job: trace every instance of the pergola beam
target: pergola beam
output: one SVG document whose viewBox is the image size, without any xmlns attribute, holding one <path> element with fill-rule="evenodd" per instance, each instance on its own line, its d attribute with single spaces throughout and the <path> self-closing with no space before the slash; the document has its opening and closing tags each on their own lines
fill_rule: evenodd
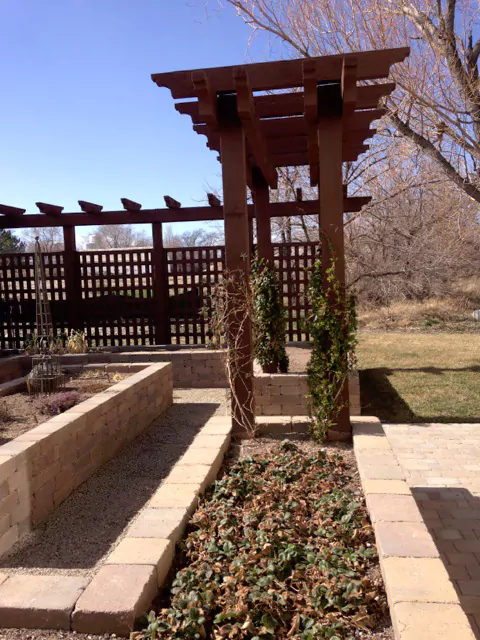
<svg viewBox="0 0 480 640">
<path fill-rule="evenodd" d="M 175 199 L 167 195 L 164 195 L 164 197 L 165 203 L 168 209 L 180 209 L 181 207 L 181 203 Z"/>
<path fill-rule="evenodd" d="M 141 204 L 126 198 L 121 198 L 121 201 L 123 206 L 125 210 L 130 211 L 140 211 L 142 207 L 142 205 Z"/>
<path fill-rule="evenodd" d="M 8 216 L 17 216 L 22 215 L 24 214 L 26 210 L 21 208 L 14 207 L 5 205 L 0 205 L 0 214 L 2 214 Z"/>
<path fill-rule="evenodd" d="M 53 216 L 57 217 L 63 212 L 64 207 L 59 206 L 41 202 L 36 202 L 36 205 L 40 212 L 48 216 Z"/>
<path fill-rule="evenodd" d="M 131 211 L 103 211 L 101 217 L 96 215 L 76 212 L 54 216 L 43 214 L 30 214 L 19 216 L 0 216 L 0 228 L 21 228 L 78 226 L 122 224 L 144 224 L 159 222 L 169 223 L 178 222 L 197 222 L 223 220 L 223 210 L 216 206 L 205 206 L 203 207 L 185 207 L 180 210 L 160 209 L 146 209 Z M 275 218 L 318 214 L 319 206 L 318 200 L 305 200 L 300 202 L 269 203 L 270 217 Z M 369 203 L 372 198 L 356 196 L 344 198 L 344 211 L 350 213 L 358 212 L 361 208 Z M 255 218 L 255 210 L 254 205 L 248 205 L 249 218 Z"/>
<path fill-rule="evenodd" d="M 81 200 L 78 200 L 78 203 L 82 211 L 85 213 L 97 215 L 101 213 L 103 209 L 103 207 L 104 206 L 93 203 Z"/>
<path fill-rule="evenodd" d="M 295 116 L 302 116 L 304 112 L 304 91 L 299 91 L 292 93 L 272 94 L 266 95 L 254 96 L 254 102 L 257 115 L 260 119 L 265 118 L 279 118 Z M 357 86 L 357 93 L 356 110 L 367 110 L 376 108 L 380 99 L 389 95 L 395 90 L 395 83 L 382 83 L 365 86 Z M 174 108 L 181 114 L 190 116 L 193 124 L 206 124 L 200 113 L 198 101 L 179 102 Z"/>
<path fill-rule="evenodd" d="M 271 161 L 265 140 L 260 128 L 258 119 L 256 115 L 252 92 L 250 86 L 247 74 L 244 67 L 234 70 L 234 79 L 237 98 L 237 111 L 242 124 L 251 151 L 254 159 L 254 163 L 261 172 L 265 180 L 270 187 L 274 189 L 277 187 L 278 178 L 276 170 Z"/>
<path fill-rule="evenodd" d="M 401 62 L 408 56 L 410 51 L 408 47 L 400 48 L 360 52 L 353 54 L 340 54 L 313 58 L 316 65 L 317 78 L 323 81 L 337 81 L 341 78 L 343 58 L 358 57 L 358 80 L 374 80 L 388 77 L 391 65 Z M 251 86 L 254 91 L 263 91 L 279 89 L 290 89 L 303 86 L 303 82 L 301 60 L 295 59 L 253 64 L 247 65 Z M 192 98 L 197 97 L 192 82 L 192 73 L 203 72 L 208 74 L 213 92 L 231 91 L 233 67 L 226 66 L 209 69 L 190 70 L 152 74 L 152 79 L 158 86 L 169 88 L 174 99 Z"/>
</svg>

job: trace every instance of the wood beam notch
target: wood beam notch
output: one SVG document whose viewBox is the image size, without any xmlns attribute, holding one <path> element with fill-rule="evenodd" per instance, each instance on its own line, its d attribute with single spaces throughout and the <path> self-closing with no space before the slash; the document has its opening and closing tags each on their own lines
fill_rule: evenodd
<svg viewBox="0 0 480 640">
<path fill-rule="evenodd" d="M 167 208 L 172 209 L 180 209 L 181 207 L 181 203 L 173 198 L 167 195 L 164 195 L 164 200 L 167 207 Z"/>
<path fill-rule="evenodd" d="M 81 209 L 84 213 L 95 214 L 99 214 L 103 211 L 103 207 L 104 206 L 93 203 L 87 201 L 79 200 L 78 199 L 78 203 Z"/>
<path fill-rule="evenodd" d="M 140 211 L 142 207 L 142 205 L 141 204 L 126 198 L 121 198 L 121 202 L 125 210 L 133 212 L 134 211 Z"/>
<path fill-rule="evenodd" d="M 221 202 L 217 196 L 211 193 L 207 193 L 207 197 L 209 205 L 209 206 L 214 207 L 222 207 Z"/>
<path fill-rule="evenodd" d="M 60 206 L 59 206 L 41 202 L 36 202 L 36 205 L 41 213 L 51 216 L 59 216 L 65 208 Z"/>
<path fill-rule="evenodd" d="M 17 216 L 22 215 L 27 211 L 24 209 L 0 204 L 0 214 L 2 214 L 8 216 Z"/>
</svg>

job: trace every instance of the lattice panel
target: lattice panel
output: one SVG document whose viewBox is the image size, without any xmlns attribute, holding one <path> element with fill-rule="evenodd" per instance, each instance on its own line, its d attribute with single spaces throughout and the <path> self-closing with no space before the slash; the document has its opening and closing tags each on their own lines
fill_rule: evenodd
<svg viewBox="0 0 480 640">
<path fill-rule="evenodd" d="M 312 241 L 311 243 L 296 243 L 274 244 L 274 262 L 283 291 L 283 302 L 287 312 L 287 339 L 293 342 L 310 340 L 305 325 L 305 319 L 308 306 L 306 297 L 309 271 L 313 265 L 318 244 Z"/>
<path fill-rule="evenodd" d="M 215 247 L 183 248 L 166 249 L 166 268 L 168 275 L 169 309 L 172 344 L 204 344 L 208 342 L 208 331 L 206 320 L 200 312 L 202 308 L 208 305 L 215 285 L 221 278 L 223 272 L 225 260 L 225 251 L 223 246 Z"/>
<path fill-rule="evenodd" d="M 152 250 L 139 249 L 95 251 L 80 252 L 80 263 L 82 298 L 82 311 L 89 344 L 93 346 L 134 345 L 154 344 L 153 318 L 154 314 L 152 271 Z"/>
<path fill-rule="evenodd" d="M 26 338 L 34 332 L 35 326 L 35 284 L 34 253 L 25 253 L 23 254 L 0 254 L 0 344 L 2 348 L 22 348 Z M 48 295 L 50 302 L 53 324 L 57 333 L 65 331 L 67 326 L 64 271 L 63 264 L 63 252 L 44 253 L 43 257 Z"/>
</svg>

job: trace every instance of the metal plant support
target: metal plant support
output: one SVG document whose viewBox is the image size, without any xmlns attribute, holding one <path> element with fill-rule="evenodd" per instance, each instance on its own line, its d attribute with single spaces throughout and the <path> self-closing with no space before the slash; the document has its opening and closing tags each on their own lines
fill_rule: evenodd
<svg viewBox="0 0 480 640">
<path fill-rule="evenodd" d="M 52 351 L 54 344 L 54 336 L 44 268 L 40 244 L 37 236 L 35 243 L 35 254 L 34 258 L 35 272 L 36 327 L 34 346 L 34 354 L 32 358 L 32 369 L 27 378 L 27 387 L 30 394 L 45 393 L 51 393 L 55 392 L 64 385 L 65 377 L 60 368 L 58 357 Z"/>
</svg>

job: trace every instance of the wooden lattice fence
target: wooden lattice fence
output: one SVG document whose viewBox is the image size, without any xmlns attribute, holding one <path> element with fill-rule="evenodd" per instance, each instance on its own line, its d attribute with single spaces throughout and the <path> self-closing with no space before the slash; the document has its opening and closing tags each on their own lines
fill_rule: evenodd
<svg viewBox="0 0 480 640">
<path fill-rule="evenodd" d="M 155 282 L 153 249 L 137 249 L 77 252 L 74 261 L 67 263 L 64 252 L 44 253 L 43 258 L 54 326 L 59 333 L 73 329 L 85 329 L 90 346 L 169 344 L 205 344 L 209 342 L 208 323 L 199 310 L 208 306 L 213 287 L 221 279 L 225 263 L 225 250 L 224 246 L 164 249 L 161 261 L 162 282 Z M 0 348 L 21 348 L 35 327 L 35 298 L 33 254 L 0 254 Z M 313 263 L 316 247 L 315 243 L 274 244 L 274 263 L 282 286 L 284 303 L 287 313 L 287 339 L 294 342 L 308 339 L 304 324 L 306 309 L 305 295 L 309 269 Z M 162 330 L 162 339 L 155 338 Z"/>
</svg>

